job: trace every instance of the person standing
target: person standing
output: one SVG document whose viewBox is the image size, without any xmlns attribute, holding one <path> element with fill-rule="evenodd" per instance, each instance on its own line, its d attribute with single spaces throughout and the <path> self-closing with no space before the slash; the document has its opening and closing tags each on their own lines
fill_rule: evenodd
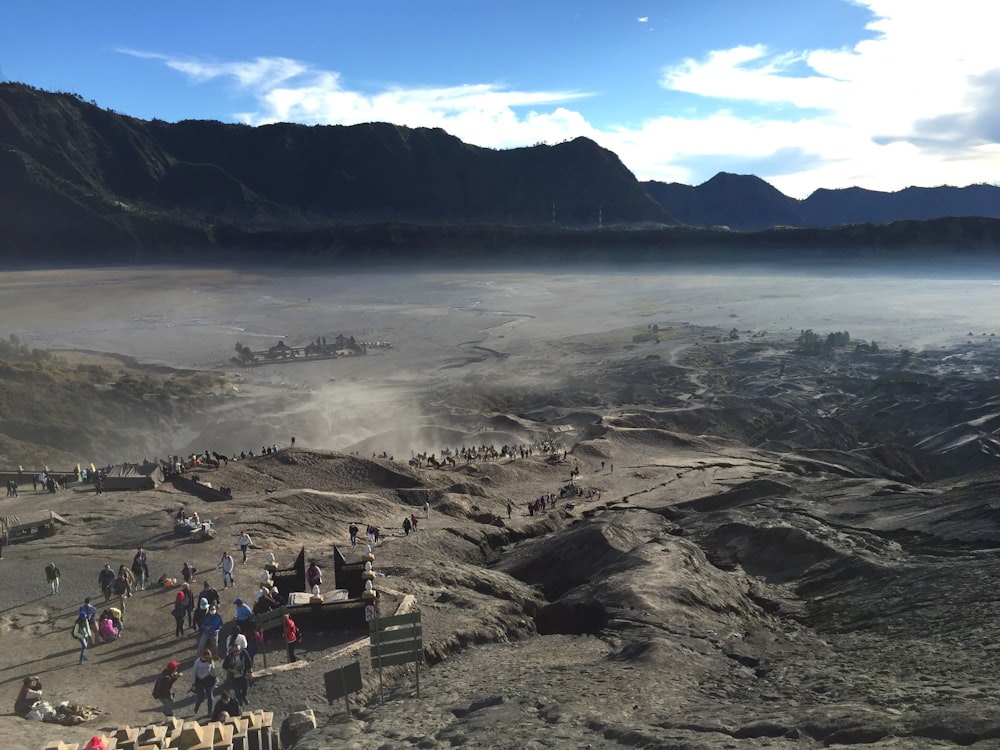
<svg viewBox="0 0 1000 750">
<path fill-rule="evenodd" d="M 244 531 L 238 536 L 237 541 L 242 553 L 242 562 L 244 565 L 247 561 L 247 554 L 248 548 L 252 546 L 252 539 L 246 531 Z"/>
<path fill-rule="evenodd" d="M 349 527 L 350 541 L 352 547 L 357 545 L 357 536 L 359 529 L 356 523 L 352 522 Z"/>
<path fill-rule="evenodd" d="M 187 562 L 184 562 L 181 573 L 183 579 L 186 584 L 191 584 L 195 582 L 196 569 Z"/>
<path fill-rule="evenodd" d="M 152 691 L 152 696 L 162 702 L 165 717 L 173 717 L 173 712 L 174 696 L 173 691 L 175 682 L 183 673 L 179 671 L 180 663 L 177 661 L 170 661 L 157 678 Z"/>
<path fill-rule="evenodd" d="M 236 699 L 242 707 L 246 705 L 252 674 L 252 663 L 248 654 L 241 647 L 240 643 L 234 640 L 228 654 L 223 662 L 223 667 L 229 675 L 228 679 Z"/>
<path fill-rule="evenodd" d="M 223 624 L 222 617 L 218 614 L 217 609 L 214 605 L 210 605 L 206 614 L 201 623 L 201 634 L 198 645 L 197 651 L 203 651 L 208 650 L 214 655 L 219 653 L 218 637 Z"/>
<path fill-rule="evenodd" d="M 195 661 L 191 670 L 192 688 L 196 693 L 194 709 L 196 715 L 203 701 L 207 702 L 208 715 L 212 716 L 214 701 L 214 691 L 217 680 L 217 673 L 212 651 L 205 649 Z"/>
<path fill-rule="evenodd" d="M 135 579 L 137 589 L 144 590 L 149 579 L 149 571 L 146 551 L 141 547 L 139 547 L 133 559 L 131 568 Z"/>
<path fill-rule="evenodd" d="M 92 635 L 86 615 L 79 614 L 72 629 L 72 636 L 80 642 L 81 646 L 79 661 L 80 666 L 88 660 L 87 653 L 89 639 Z"/>
<path fill-rule="evenodd" d="M 183 638 L 185 621 L 188 621 L 188 602 L 191 596 L 190 592 L 187 588 L 187 583 L 178 589 L 175 599 L 172 615 L 175 620 L 175 638 Z"/>
<path fill-rule="evenodd" d="M 425 517 L 425 518 L 429 518 L 429 515 L 430 505 L 429 501 L 425 501 L 424 507 Z"/>
<path fill-rule="evenodd" d="M 238 623 L 245 624 L 249 623 L 252 619 L 254 615 L 251 607 L 245 603 L 242 598 L 238 598 L 233 602 L 236 606 L 236 620 Z"/>
<path fill-rule="evenodd" d="M 103 593 L 105 598 L 105 603 L 109 602 L 114 593 L 115 572 L 112 569 L 110 564 L 106 564 L 100 572 L 98 580 L 99 586 Z"/>
<path fill-rule="evenodd" d="M 411 521 L 409 517 L 404 517 L 404 522 L 403 520 L 402 527 L 407 537 L 411 530 Z"/>
<path fill-rule="evenodd" d="M 235 565 L 235 561 L 228 551 L 223 552 L 222 557 L 216 567 L 222 569 L 223 589 L 228 588 L 229 585 L 236 585 L 233 574 Z"/>
<path fill-rule="evenodd" d="M 315 586 L 322 586 L 322 571 L 315 560 L 310 560 L 310 564 L 306 571 L 306 579 L 307 587 L 310 591 Z"/>
<path fill-rule="evenodd" d="M 284 633 L 286 642 L 288 659 L 290 663 L 297 661 L 295 654 L 295 646 L 299 639 L 299 631 L 294 621 L 287 612 L 284 616 Z"/>
<path fill-rule="evenodd" d="M 205 599 L 208 605 L 214 605 L 218 606 L 220 603 L 220 597 L 217 590 L 213 588 L 207 580 L 203 583 L 203 588 L 200 594 L 201 598 Z"/>
<path fill-rule="evenodd" d="M 55 564 L 51 562 L 45 565 L 45 573 L 47 582 L 50 588 L 51 595 L 59 594 L 60 576 L 60 572 L 58 568 Z"/>
</svg>

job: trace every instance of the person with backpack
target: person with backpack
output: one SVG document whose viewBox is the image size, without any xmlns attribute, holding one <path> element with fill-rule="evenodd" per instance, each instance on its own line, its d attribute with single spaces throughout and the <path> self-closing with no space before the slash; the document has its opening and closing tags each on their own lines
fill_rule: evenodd
<svg viewBox="0 0 1000 750">
<path fill-rule="evenodd" d="M 234 640 L 226 657 L 223 662 L 223 667 L 229 675 L 229 682 L 236 699 L 242 707 L 246 705 L 253 671 L 252 662 L 248 653 L 242 649 L 240 643 Z"/>
<path fill-rule="evenodd" d="M 251 538 L 247 532 L 243 530 L 237 539 L 237 543 L 241 550 L 242 554 L 242 562 L 244 565 L 247 561 L 247 556 L 248 548 L 252 547 L 253 543 Z"/>
<path fill-rule="evenodd" d="M 227 588 L 231 585 L 235 586 L 234 572 L 235 562 L 227 549 L 223 554 L 215 569 L 222 569 L 223 589 Z"/>
<path fill-rule="evenodd" d="M 50 562 L 45 567 L 45 573 L 47 582 L 50 588 L 51 595 L 59 594 L 60 572 L 55 564 Z"/>
<path fill-rule="evenodd" d="M 165 717 L 173 717 L 174 697 L 173 691 L 176 680 L 183 674 L 179 670 L 180 662 L 171 660 L 157 678 L 152 691 L 152 696 L 162 702 Z"/>
<path fill-rule="evenodd" d="M 91 597 L 86 597 L 78 612 L 79 616 L 85 617 L 88 621 L 88 625 L 91 633 L 91 645 L 96 643 L 98 627 L 97 614 L 97 608 L 91 602 Z"/>
<path fill-rule="evenodd" d="M 80 642 L 81 648 L 79 660 L 79 664 L 81 665 L 88 660 L 87 654 L 88 642 L 92 634 L 89 625 L 86 615 L 79 613 L 71 630 L 71 635 Z"/>
</svg>

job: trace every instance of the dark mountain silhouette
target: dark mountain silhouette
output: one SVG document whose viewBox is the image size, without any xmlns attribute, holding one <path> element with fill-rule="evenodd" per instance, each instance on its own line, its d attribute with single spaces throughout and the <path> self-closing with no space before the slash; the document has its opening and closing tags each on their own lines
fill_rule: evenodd
<svg viewBox="0 0 1000 750">
<path fill-rule="evenodd" d="M 741 230 L 753 230 L 777 226 L 816 226 L 806 222 L 798 201 L 789 198 L 758 177 L 720 173 L 698 187 L 675 183 L 647 182 L 643 184 L 652 197 L 662 205 L 675 207 L 677 218 L 684 223 L 696 226 L 724 226 Z"/>
<path fill-rule="evenodd" d="M 501 151 L 471 146 L 443 131 L 375 123 L 347 127 L 282 124 L 254 127 L 209 121 L 144 121 L 101 108 L 74 94 L 45 92 L 22 84 L 0 84 L 0 258 L 7 266 L 173 262 L 182 260 L 335 262 L 376 265 L 388 262 L 481 262 L 498 258 L 559 263 L 572 259 L 603 261 L 701 260 L 795 255 L 831 251 L 842 257 L 877 257 L 918 252 L 992 254 L 1000 245 L 1000 224 L 986 217 L 1000 216 L 997 187 L 914 189 L 889 194 L 858 190 L 818 191 L 804 202 L 788 198 L 759 178 L 721 173 L 699 187 L 638 182 L 613 153 L 586 139 Z"/>
<path fill-rule="evenodd" d="M 145 121 L 108 111 L 71 94 L 48 93 L 20 84 L 1 84 L 0 89 L 0 195 L 6 208 L 0 217 L 0 233 L 7 248 L 70 242 L 93 246 L 146 247 L 150 233 L 198 243 L 221 225 L 299 232 L 341 222 L 399 222 L 582 227 L 603 224 L 677 224 L 649 195 L 615 155 L 584 138 L 555 145 L 500 151 L 470 146 L 439 129 L 413 129 L 378 122 L 350 127 L 282 124 L 254 127 L 206 121 Z"/>
<path fill-rule="evenodd" d="M 1000 218 L 1000 188 L 990 185 L 973 185 L 961 188 L 946 186 L 931 188 L 910 187 L 896 192 L 883 192 L 854 188 L 817 190 L 804 200 L 790 198 L 756 176 L 721 173 L 701 185 L 693 187 L 676 183 L 644 182 L 645 189 L 673 216 L 684 223 L 697 226 L 725 226 L 735 230 L 750 231 L 779 226 L 798 227 L 833 227 L 861 223 L 885 224 L 905 220 L 925 220 L 949 217 L 979 217 Z"/>
</svg>

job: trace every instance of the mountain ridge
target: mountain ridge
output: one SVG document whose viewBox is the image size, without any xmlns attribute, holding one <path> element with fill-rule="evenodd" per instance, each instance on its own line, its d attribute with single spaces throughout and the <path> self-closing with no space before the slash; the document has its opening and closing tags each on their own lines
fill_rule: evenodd
<svg viewBox="0 0 1000 750">
<path fill-rule="evenodd" d="M 349 126 L 309 126 L 285 123 L 255 127 L 211 121 L 141 120 L 100 107 L 75 94 L 46 92 L 23 84 L 0 83 L 0 258 L 9 264 L 155 263 L 210 257 L 227 263 L 261 256 L 325 262 L 484 260 L 499 252 L 525 259 L 649 260 L 797 252 L 797 245 L 876 256 L 910 247 L 976 254 L 996 252 L 1000 233 L 992 222 L 1000 219 L 1000 187 L 914 188 L 887 195 L 852 187 L 842 191 L 819 190 L 802 202 L 788 197 L 758 177 L 720 173 L 699 187 L 638 181 L 614 153 L 585 138 L 499 151 L 467 144 L 442 130 L 377 123 Z"/>
<path fill-rule="evenodd" d="M 911 220 L 921 221 L 951 217 L 1000 218 L 1000 187 L 984 184 L 964 186 L 909 187 L 893 192 L 876 191 L 858 187 L 830 189 L 821 187 L 804 199 L 796 199 L 785 195 L 759 177 L 721 172 L 699 186 L 649 181 L 641 183 L 667 212 L 685 224 L 700 226 L 724 226 L 741 231 L 754 231 L 779 226 L 806 228 L 834 227 L 861 223 L 882 224 Z"/>
</svg>

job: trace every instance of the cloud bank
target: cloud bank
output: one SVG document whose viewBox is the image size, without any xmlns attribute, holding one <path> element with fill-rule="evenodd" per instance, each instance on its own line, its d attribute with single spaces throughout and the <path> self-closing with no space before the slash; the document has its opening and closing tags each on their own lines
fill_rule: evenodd
<svg viewBox="0 0 1000 750">
<path fill-rule="evenodd" d="M 638 178 L 699 184 L 720 170 L 756 174 L 793 197 L 804 197 L 817 188 L 857 186 L 891 191 L 910 185 L 967 184 L 1000 180 L 1000 58 L 996 54 L 995 30 L 1000 27 L 1000 4 L 993 0 L 954 0 L 947 4 L 892 0 L 853 0 L 870 12 L 870 20 L 853 46 L 837 49 L 776 50 L 754 42 L 663 65 L 658 81 L 665 103 L 682 94 L 697 105 L 629 125 L 594 127 L 587 108 L 600 106 L 598 91 L 523 91 L 492 83 L 420 88 L 391 87 L 374 92 L 351 89 L 337 73 L 284 57 L 218 62 L 156 56 L 195 83 L 225 79 L 253 97 L 254 107 L 233 117 L 252 125 L 283 121 L 313 124 L 353 124 L 381 120 L 411 127 L 440 127 L 468 143 L 495 148 L 508 148 L 586 136 L 616 153 Z"/>
</svg>

